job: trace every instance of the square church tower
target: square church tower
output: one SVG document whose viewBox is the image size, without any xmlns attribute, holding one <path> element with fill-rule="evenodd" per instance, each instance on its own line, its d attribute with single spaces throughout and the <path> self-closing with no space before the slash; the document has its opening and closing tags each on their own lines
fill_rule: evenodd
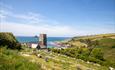
<svg viewBox="0 0 115 70">
<path fill-rule="evenodd" d="M 39 44 L 40 48 L 47 48 L 47 35 L 45 34 L 40 34 L 39 39 Z"/>
</svg>

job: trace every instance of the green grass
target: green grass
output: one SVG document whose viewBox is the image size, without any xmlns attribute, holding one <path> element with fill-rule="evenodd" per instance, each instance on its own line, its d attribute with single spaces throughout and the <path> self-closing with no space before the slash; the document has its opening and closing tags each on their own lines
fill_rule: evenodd
<svg viewBox="0 0 115 70">
<path fill-rule="evenodd" d="M 107 70 L 109 69 L 105 66 L 99 66 L 92 64 L 87 64 L 86 62 L 79 59 L 75 59 L 70 57 L 68 57 L 64 55 L 59 54 L 51 52 L 47 52 L 43 50 L 38 51 L 37 49 L 36 53 L 39 54 L 43 55 L 42 56 L 42 58 L 37 57 L 35 54 L 31 54 L 30 53 L 34 53 L 32 51 L 35 49 L 24 48 L 27 50 L 25 51 L 26 50 L 21 51 L 13 50 L 4 48 L 0 48 L 0 70 L 76 70 L 77 67 L 81 68 L 83 70 L 89 69 L 90 68 L 96 70 Z M 19 53 L 28 54 L 29 54 L 31 55 L 29 56 L 24 56 Z M 45 61 L 45 57 L 48 57 L 48 62 Z"/>
<path fill-rule="evenodd" d="M 55 53 L 51 53 L 53 54 L 49 53 L 51 54 L 48 53 L 43 51 L 38 52 L 40 53 L 44 54 L 43 53 L 47 55 L 43 55 L 45 56 L 43 57 L 48 56 L 52 58 L 49 58 L 49 62 L 43 62 L 45 63 L 41 62 L 46 66 L 48 66 L 46 67 L 50 69 L 54 68 L 56 70 L 76 70 L 77 66 L 78 66 L 83 70 L 85 70 L 89 68 L 96 70 L 107 70 L 109 69 L 105 66 L 99 66 L 92 64 L 88 64 L 84 61 L 78 59 L 70 58 L 72 57 L 67 57 L 67 56 Z M 41 60 L 37 59 L 39 63 L 41 61 L 42 59 Z"/>
<path fill-rule="evenodd" d="M 39 63 L 35 63 L 28 61 L 30 60 L 19 55 L 19 51 L 15 50 L 11 50 L 10 48 L 10 50 L 5 48 L 0 48 L 0 70 L 42 70 L 40 64 Z"/>
<path fill-rule="evenodd" d="M 95 35 L 89 36 L 75 37 L 70 40 L 67 42 L 64 43 L 69 44 L 70 44 L 72 48 L 78 47 L 82 48 L 85 47 L 81 45 L 86 44 L 86 48 L 87 47 L 89 48 L 93 46 L 94 50 L 96 48 L 100 48 L 102 51 L 104 55 L 103 56 L 106 61 L 107 62 L 105 62 L 101 65 L 104 65 L 111 66 L 115 68 L 115 33 L 111 33 L 113 34 L 105 34 Z M 95 43 L 96 41 L 97 43 L 98 44 Z"/>
<path fill-rule="evenodd" d="M 20 51 L 16 49 L 19 49 L 19 45 L 20 46 L 17 41 L 13 35 L 14 34 L 8 33 L 0 33 L 0 39 L 4 40 L 0 42 L 0 70 L 77 70 L 75 69 L 80 68 L 82 70 L 92 69 L 95 70 L 108 70 L 108 66 L 107 68 L 106 64 L 110 63 L 109 65 L 115 66 L 115 38 L 114 40 L 115 36 L 114 34 L 108 34 L 92 36 L 85 37 L 73 38 L 72 40 L 68 41 L 66 41 L 66 45 L 68 43 L 73 45 L 76 46 L 73 48 L 69 48 L 66 52 L 62 51 L 60 52 L 64 54 L 65 53 L 69 55 L 70 56 L 71 54 L 71 57 L 69 57 L 65 55 L 55 53 L 51 52 L 47 52 L 46 50 L 38 50 L 40 51 L 33 49 L 28 48 L 25 46 L 21 46 L 21 47 Z M 79 56 L 84 59 L 84 55 L 85 57 L 87 54 L 88 49 L 84 48 L 82 49 L 78 48 L 75 47 L 81 46 L 85 46 L 89 45 L 87 43 L 89 42 L 84 43 L 78 40 L 80 40 L 81 39 L 88 39 L 92 41 L 97 40 L 98 40 L 99 43 L 98 46 L 94 47 L 98 50 L 100 48 L 104 53 L 104 58 L 108 61 L 104 63 L 102 67 L 101 65 L 99 66 L 95 64 L 97 63 L 91 63 L 93 62 L 87 63 L 87 62 L 80 59 L 79 59 L 71 58 L 75 56 L 77 57 L 77 55 L 80 54 Z M 91 53 L 93 57 L 99 57 L 97 54 L 96 50 L 92 50 L 95 52 Z M 39 54 L 43 57 L 40 58 L 35 55 Z M 45 58 L 48 57 L 48 61 L 46 63 Z M 11 49 L 5 49 L 9 46 Z M 95 60 L 95 58 L 92 58 L 92 60 Z M 15 50 L 10 50 L 13 49 L 14 48 L 15 47 Z M 8 46 L 3 46 L 3 45 L 7 45 Z M 12 46 L 10 45 L 12 42 Z M 100 55 L 102 54 L 100 53 L 99 53 Z M 78 53 L 79 54 L 75 54 L 77 53 Z M 28 55 L 30 56 L 25 56 Z M 81 54 L 82 52 L 82 56 Z M 15 43 L 17 44 L 14 44 Z M 97 60 L 98 62 L 98 59 Z"/>
<path fill-rule="evenodd" d="M 111 63 L 112 66 L 115 67 L 115 39 L 108 38 L 104 38 L 104 39 L 99 40 L 99 44 L 100 48 L 104 51 L 104 58 L 110 63 Z"/>
</svg>

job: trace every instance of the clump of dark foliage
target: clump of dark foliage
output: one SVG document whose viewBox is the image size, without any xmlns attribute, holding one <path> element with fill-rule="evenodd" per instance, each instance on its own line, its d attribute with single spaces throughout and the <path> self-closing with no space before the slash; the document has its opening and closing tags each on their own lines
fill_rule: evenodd
<svg viewBox="0 0 115 70">
<path fill-rule="evenodd" d="M 16 40 L 15 36 L 11 33 L 1 32 L 0 35 L 0 46 L 7 46 L 7 48 L 14 49 L 22 50 L 21 49 L 21 44 Z"/>
</svg>

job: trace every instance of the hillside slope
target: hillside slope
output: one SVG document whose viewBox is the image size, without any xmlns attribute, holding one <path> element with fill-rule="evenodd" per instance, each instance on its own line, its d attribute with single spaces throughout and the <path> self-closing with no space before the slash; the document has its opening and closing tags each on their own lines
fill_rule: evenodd
<svg viewBox="0 0 115 70">
<path fill-rule="evenodd" d="M 115 67 L 115 35 L 114 33 L 112 34 L 103 34 L 90 36 L 74 37 L 70 40 L 66 42 L 61 42 L 64 44 L 68 44 L 70 45 L 70 49 L 68 48 L 63 51 L 63 50 L 57 52 L 66 52 L 64 51 L 68 50 L 68 54 L 67 55 L 77 58 L 79 58 L 87 61 L 88 60 L 92 62 L 101 63 L 99 64 L 110 66 Z M 81 51 L 79 52 L 70 52 L 72 51 Z M 80 56 L 75 56 L 77 55 L 76 53 L 80 54 L 78 55 Z"/>
</svg>

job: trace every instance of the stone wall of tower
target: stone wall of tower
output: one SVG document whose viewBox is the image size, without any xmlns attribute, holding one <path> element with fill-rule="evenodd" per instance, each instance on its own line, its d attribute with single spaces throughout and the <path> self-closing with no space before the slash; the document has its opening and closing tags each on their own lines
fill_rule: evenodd
<svg viewBox="0 0 115 70">
<path fill-rule="evenodd" d="M 39 46 L 42 48 L 47 48 L 47 35 L 45 34 L 40 34 L 39 39 Z"/>
</svg>

